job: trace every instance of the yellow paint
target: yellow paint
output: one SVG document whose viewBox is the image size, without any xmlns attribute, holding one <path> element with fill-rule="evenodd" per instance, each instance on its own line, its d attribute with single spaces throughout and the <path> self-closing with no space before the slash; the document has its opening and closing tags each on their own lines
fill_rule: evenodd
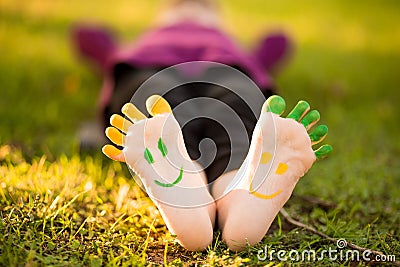
<svg viewBox="0 0 400 267">
<path fill-rule="evenodd" d="M 277 190 L 277 191 L 272 194 L 268 195 L 259 193 L 255 191 L 254 190 L 252 185 L 252 181 L 251 180 L 250 186 L 250 190 L 249 190 L 251 194 L 258 198 L 263 199 L 272 199 L 279 195 L 282 191 L 282 189 Z"/>
<path fill-rule="evenodd" d="M 270 152 L 265 152 L 263 153 L 262 153 L 260 161 L 261 164 L 267 164 L 272 158 L 272 154 L 268 153 Z"/>
<path fill-rule="evenodd" d="M 288 165 L 284 163 L 279 163 L 278 168 L 277 166 L 276 174 L 281 175 L 285 173 L 288 169 Z"/>
<path fill-rule="evenodd" d="M 121 146 L 125 145 L 124 144 L 124 135 L 115 128 L 113 127 L 108 127 L 105 132 L 106 136 L 115 144 Z"/>
<path fill-rule="evenodd" d="M 154 96 L 150 96 L 146 101 L 146 107 L 149 113 L 153 116 L 154 116 L 165 113 L 172 113 L 172 110 L 168 102 L 162 97 L 158 95 L 152 95 Z"/>
<path fill-rule="evenodd" d="M 123 152 L 115 147 L 111 145 L 105 145 L 104 147 L 103 145 L 102 151 L 105 155 L 111 159 L 116 161 L 125 162 L 125 160 Z"/>
<path fill-rule="evenodd" d="M 147 118 L 146 117 L 146 116 L 136 108 L 133 104 L 129 103 L 126 103 L 122 108 L 121 110 L 123 114 L 127 116 L 134 123 Z"/>
<path fill-rule="evenodd" d="M 115 114 L 111 116 L 110 120 L 110 124 L 120 130 L 126 133 L 128 130 L 128 129 L 132 124 L 132 123 L 125 119 L 121 116 L 117 114 Z"/>
</svg>

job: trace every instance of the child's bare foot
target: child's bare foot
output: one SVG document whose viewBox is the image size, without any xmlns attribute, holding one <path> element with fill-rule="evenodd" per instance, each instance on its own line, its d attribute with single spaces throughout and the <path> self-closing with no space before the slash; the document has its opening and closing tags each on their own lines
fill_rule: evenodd
<svg viewBox="0 0 400 267">
<path fill-rule="evenodd" d="M 199 250 L 204 249 L 211 243 L 213 236 L 213 228 L 215 213 L 215 206 L 214 201 L 208 191 L 204 179 L 204 175 L 190 158 L 186 150 L 180 127 L 173 115 L 170 107 L 166 100 L 159 96 L 152 96 L 146 102 L 147 110 L 155 117 L 147 119 L 136 107 L 129 103 L 122 108 L 122 112 L 131 120 L 129 121 L 118 115 L 113 115 L 110 122 L 114 127 L 107 128 L 106 135 L 117 145 L 124 146 L 123 152 L 110 145 L 106 145 L 103 149 L 104 154 L 115 160 L 126 161 L 129 166 L 140 178 L 147 192 L 160 211 L 167 226 L 172 233 L 177 236 L 178 241 L 186 248 L 190 250 Z M 192 226 L 197 226 L 194 232 Z"/>
<path fill-rule="evenodd" d="M 327 134 L 328 128 L 324 125 L 319 125 L 309 136 L 307 131 L 319 121 L 320 116 L 317 110 L 309 111 L 309 104 L 302 100 L 285 119 L 278 116 L 285 111 L 285 102 L 280 96 L 272 96 L 265 103 L 262 109 L 260 118 L 254 131 L 248 156 L 228 188 L 231 191 L 217 202 L 219 222 L 223 232 L 223 237 L 231 250 L 242 250 L 247 243 L 251 245 L 259 242 L 266 233 L 272 222 L 281 208 L 288 200 L 297 182 L 310 168 L 315 160 L 326 156 L 333 148 L 329 145 L 325 145 L 313 152 L 312 146 L 322 141 Z M 221 193 L 214 191 L 214 196 Z"/>
</svg>

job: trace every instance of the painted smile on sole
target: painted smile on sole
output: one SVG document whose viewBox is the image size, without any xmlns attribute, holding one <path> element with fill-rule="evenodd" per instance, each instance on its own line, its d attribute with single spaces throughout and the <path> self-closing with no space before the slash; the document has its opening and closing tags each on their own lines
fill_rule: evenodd
<svg viewBox="0 0 400 267">
<path fill-rule="evenodd" d="M 172 187 L 177 184 L 182 180 L 183 174 L 183 168 L 181 167 L 179 175 L 176 180 L 170 183 L 163 183 L 157 180 L 154 180 L 154 182 L 158 185 L 162 187 Z M 165 144 L 162 139 L 163 138 L 159 138 L 158 143 L 158 148 L 164 158 L 167 156 L 168 152 L 168 150 Z M 152 164 L 154 163 L 154 159 L 149 149 L 147 148 L 145 148 L 144 155 L 145 160 L 150 164 Z"/>
<path fill-rule="evenodd" d="M 265 199 L 272 199 L 282 193 L 282 189 L 280 189 L 273 193 L 268 195 L 267 194 L 263 194 L 256 192 L 253 188 L 253 179 L 250 184 L 249 191 L 251 194 L 258 198 Z M 268 152 L 265 152 L 261 154 L 260 164 L 268 164 L 272 158 L 272 154 Z M 275 173 L 279 175 L 280 175 L 284 174 L 287 170 L 288 169 L 288 165 L 283 163 L 280 163 Z"/>
<path fill-rule="evenodd" d="M 165 187 L 171 187 L 177 184 L 182 180 L 183 172 L 183 168 L 181 168 L 180 171 L 179 175 L 177 179 L 171 183 L 163 183 L 157 180 L 154 180 L 155 183 L 160 186 Z"/>
<path fill-rule="evenodd" d="M 277 196 L 282 193 L 282 189 L 280 189 L 273 193 L 268 195 L 259 193 L 254 190 L 252 185 L 252 181 L 250 184 L 250 193 L 256 197 L 258 198 L 265 199 L 272 199 L 276 197 Z"/>
</svg>

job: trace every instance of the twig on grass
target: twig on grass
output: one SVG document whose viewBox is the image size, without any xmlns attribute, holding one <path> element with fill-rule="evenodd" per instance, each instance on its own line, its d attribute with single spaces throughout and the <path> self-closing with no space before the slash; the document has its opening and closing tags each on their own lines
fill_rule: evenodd
<svg viewBox="0 0 400 267">
<path fill-rule="evenodd" d="M 292 218 L 284 208 L 283 207 L 280 211 L 280 212 L 287 222 L 295 226 L 302 228 L 306 230 L 322 237 L 332 242 L 337 243 L 338 239 L 329 236 L 323 233 L 308 225 L 302 223 Z M 357 245 L 350 242 L 347 242 L 347 247 L 349 247 L 357 250 L 361 252 L 368 251 L 372 254 L 374 255 L 385 256 L 382 252 L 362 247 Z M 392 263 L 397 266 L 400 266 L 400 262 L 398 261 L 394 261 L 390 263 Z"/>
</svg>

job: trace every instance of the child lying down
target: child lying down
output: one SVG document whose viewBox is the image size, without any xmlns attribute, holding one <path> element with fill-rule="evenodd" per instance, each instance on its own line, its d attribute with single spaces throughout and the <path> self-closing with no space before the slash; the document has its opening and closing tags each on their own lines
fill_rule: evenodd
<svg viewBox="0 0 400 267">
<path fill-rule="evenodd" d="M 239 48 L 231 38 L 220 29 L 215 2 L 204 0 L 175 0 L 163 15 L 158 26 L 141 36 L 134 44 L 123 49 L 119 48 L 107 33 L 97 28 L 81 27 L 76 30 L 75 39 L 81 52 L 99 65 L 104 75 L 104 83 L 99 102 L 100 114 L 104 125 L 110 120 L 112 127 L 106 128 L 106 135 L 115 145 L 108 144 L 103 147 L 103 153 L 114 160 L 126 162 L 140 179 L 145 190 L 158 208 L 170 232 L 175 235 L 181 245 L 190 250 L 204 250 L 212 241 L 214 228 L 221 229 L 223 239 L 232 251 L 241 251 L 248 245 L 254 245 L 263 238 L 280 209 L 288 200 L 297 182 L 310 168 L 315 161 L 326 156 L 333 148 L 327 144 L 313 151 L 313 146 L 321 142 L 327 134 L 328 129 L 324 124 L 309 130 L 320 120 L 320 114 L 304 101 L 300 101 L 285 118 L 281 117 L 285 109 L 285 101 L 276 95 L 271 74 L 285 59 L 290 47 L 288 40 L 284 34 L 276 34 L 265 37 L 253 53 L 248 53 Z M 146 109 L 152 117 L 148 118 L 144 113 Z M 121 110 L 124 117 L 118 115 Z"/>
</svg>

